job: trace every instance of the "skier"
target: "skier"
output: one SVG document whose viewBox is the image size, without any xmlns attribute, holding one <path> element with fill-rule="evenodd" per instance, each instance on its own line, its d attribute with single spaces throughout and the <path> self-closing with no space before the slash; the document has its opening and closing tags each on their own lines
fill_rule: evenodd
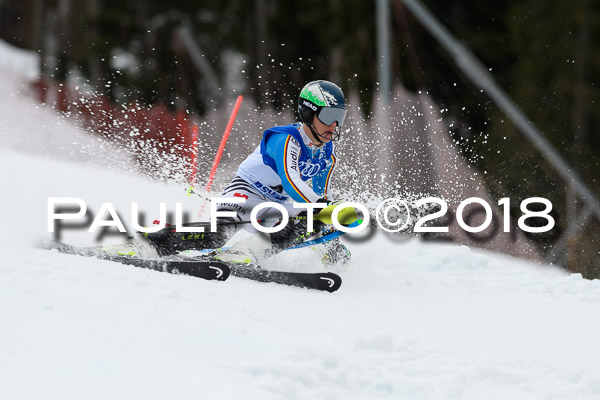
<svg viewBox="0 0 600 400">
<path fill-rule="evenodd" d="M 310 238 L 326 233 L 325 225 L 314 220 L 314 231 L 307 232 L 306 219 L 291 219 L 283 230 L 269 234 L 257 233 L 251 225 L 237 222 L 248 221 L 253 207 L 264 202 L 275 202 L 283 205 L 291 217 L 299 216 L 303 210 L 294 207 L 290 200 L 299 203 L 333 203 L 330 194 L 331 179 L 335 170 L 337 159 L 334 142 L 340 138 L 340 128 L 343 124 L 347 112 L 343 92 L 337 85 L 325 80 L 317 80 L 305 85 L 298 98 L 298 111 L 301 122 L 266 129 L 259 145 L 239 166 L 236 175 L 222 193 L 222 197 L 244 198 L 244 203 L 223 203 L 218 206 L 218 211 L 234 211 L 236 216 L 232 218 L 222 217 L 217 220 L 218 231 L 193 235 L 166 230 L 147 234 L 148 243 L 159 255 L 163 256 L 190 249 L 221 248 L 242 226 L 256 234 L 249 238 L 239 241 L 227 250 L 216 250 L 209 255 L 221 261 L 233 263 L 259 263 L 266 258 Z M 319 252 L 324 263 L 342 263 L 350 260 L 350 251 L 337 239 L 312 247 Z M 281 215 L 277 209 L 265 208 L 257 215 L 257 219 L 277 218 Z M 126 248 L 116 249 L 119 254 L 136 254 L 142 249 L 137 243 Z M 115 248 L 106 250 L 114 253 Z M 311 181 L 312 187 L 306 182 Z"/>
</svg>

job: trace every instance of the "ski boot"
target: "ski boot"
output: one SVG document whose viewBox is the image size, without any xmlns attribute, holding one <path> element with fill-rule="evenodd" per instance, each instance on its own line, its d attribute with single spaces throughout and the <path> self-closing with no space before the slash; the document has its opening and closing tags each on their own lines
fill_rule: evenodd
<svg viewBox="0 0 600 400">
<path fill-rule="evenodd" d="M 148 259 L 153 258 L 157 258 L 159 254 L 156 248 L 151 245 L 145 238 L 139 238 L 129 237 L 128 241 L 120 244 L 103 246 L 102 248 L 102 252 L 110 255 L 127 256 L 131 257 Z"/>
<path fill-rule="evenodd" d="M 216 260 L 234 264 L 242 264 L 256 267 L 257 266 L 270 256 L 270 251 L 272 248 L 271 242 L 269 237 L 265 237 L 260 234 L 256 234 L 248 238 L 238 241 L 230 249 L 217 249 L 208 255 Z"/>
</svg>

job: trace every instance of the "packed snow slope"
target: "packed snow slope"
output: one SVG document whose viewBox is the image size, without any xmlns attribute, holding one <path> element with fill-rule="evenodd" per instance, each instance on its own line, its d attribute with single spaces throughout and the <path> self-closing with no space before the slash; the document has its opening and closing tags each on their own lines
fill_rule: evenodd
<svg viewBox="0 0 600 400">
<path fill-rule="evenodd" d="M 347 242 L 353 253 L 352 263 L 337 270 L 345 282 L 335 294 L 231 278 L 223 283 L 138 269 L 133 267 L 38 249 L 35 243 L 47 234 L 47 197 L 80 197 L 94 213 L 102 202 L 112 202 L 130 227 L 130 204 L 138 201 L 149 219 L 158 214 L 158 203 L 164 200 L 173 211 L 175 202 L 183 202 L 185 210 L 197 210 L 198 204 L 184 194 L 184 187 L 151 182 L 109 162 L 101 163 L 103 144 L 91 154 L 88 150 L 96 141 L 43 107 L 37 109 L 12 80 L 0 80 L 2 120 L 0 127 L 0 180 L 2 223 L 0 238 L 0 399 L 104 399 L 109 398 L 190 399 L 600 399 L 600 312 L 600 281 L 584 281 L 581 276 L 459 246 L 424 243 L 417 240 L 394 242 L 381 234 L 361 243 Z M 282 269 L 319 270 L 315 253 L 303 248 L 274 257 L 269 266 Z M 65 231 L 62 239 L 73 244 L 92 244 L 96 237 L 82 229 Z M 28 131 L 32 125 L 44 127 L 46 136 Z M 24 145 L 31 134 L 39 141 L 30 149 Z"/>
</svg>

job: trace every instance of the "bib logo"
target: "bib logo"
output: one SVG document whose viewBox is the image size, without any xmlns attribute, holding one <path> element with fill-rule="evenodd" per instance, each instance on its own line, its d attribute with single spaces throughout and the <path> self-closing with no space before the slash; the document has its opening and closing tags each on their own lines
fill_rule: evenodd
<svg viewBox="0 0 600 400">
<path fill-rule="evenodd" d="M 300 162 L 299 167 L 300 165 L 301 175 L 304 177 L 311 178 L 318 174 L 321 171 L 322 167 L 322 163 L 314 163 Z"/>
<path fill-rule="evenodd" d="M 317 111 L 317 107 L 311 103 L 307 101 L 304 101 L 303 104 L 304 105 L 310 108 L 314 111 Z"/>
</svg>

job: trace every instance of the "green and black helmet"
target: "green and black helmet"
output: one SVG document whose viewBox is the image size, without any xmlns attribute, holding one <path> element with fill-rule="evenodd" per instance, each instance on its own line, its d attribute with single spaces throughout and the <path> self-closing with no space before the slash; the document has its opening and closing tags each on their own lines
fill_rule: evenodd
<svg viewBox="0 0 600 400">
<path fill-rule="evenodd" d="M 319 120 L 326 125 L 330 125 L 337 121 L 337 128 L 343 125 L 346 114 L 345 101 L 344 95 L 342 91 L 338 86 L 331 82 L 323 80 L 317 80 L 309 83 L 305 85 L 300 94 L 298 101 L 298 108 L 300 120 L 312 129 L 313 116 L 316 115 Z M 333 140 L 339 138 L 339 132 Z"/>
</svg>

